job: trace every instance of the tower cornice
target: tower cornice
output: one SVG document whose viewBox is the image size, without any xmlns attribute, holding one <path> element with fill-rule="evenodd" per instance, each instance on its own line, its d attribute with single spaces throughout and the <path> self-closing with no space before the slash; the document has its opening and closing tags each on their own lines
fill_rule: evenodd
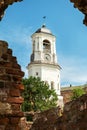
<svg viewBox="0 0 87 130">
<path fill-rule="evenodd" d="M 29 66 L 36 65 L 40 65 L 49 66 L 53 67 L 52 66 L 59 69 L 59 70 L 62 69 L 59 64 L 55 63 L 56 64 L 52 63 L 47 63 L 40 61 L 35 61 L 30 63 L 29 63 L 27 67 L 28 69 Z"/>
</svg>

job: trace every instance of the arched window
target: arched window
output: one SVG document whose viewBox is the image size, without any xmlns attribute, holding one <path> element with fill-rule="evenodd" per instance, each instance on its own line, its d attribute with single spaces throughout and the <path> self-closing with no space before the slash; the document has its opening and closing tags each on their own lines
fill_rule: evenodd
<svg viewBox="0 0 87 130">
<path fill-rule="evenodd" d="M 50 52 L 51 50 L 51 46 L 49 41 L 48 40 L 44 40 L 43 43 L 43 51 L 47 51 Z"/>
<path fill-rule="evenodd" d="M 54 89 L 54 83 L 55 82 L 51 81 L 51 89 Z"/>
</svg>

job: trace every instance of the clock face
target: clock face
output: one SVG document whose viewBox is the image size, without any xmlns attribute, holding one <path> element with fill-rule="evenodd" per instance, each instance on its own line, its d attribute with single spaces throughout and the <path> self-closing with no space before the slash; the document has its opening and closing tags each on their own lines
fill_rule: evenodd
<svg viewBox="0 0 87 130">
<path fill-rule="evenodd" d="M 45 54 L 45 58 L 44 56 L 45 60 L 46 61 L 50 61 L 51 59 L 51 58 L 49 54 Z"/>
</svg>

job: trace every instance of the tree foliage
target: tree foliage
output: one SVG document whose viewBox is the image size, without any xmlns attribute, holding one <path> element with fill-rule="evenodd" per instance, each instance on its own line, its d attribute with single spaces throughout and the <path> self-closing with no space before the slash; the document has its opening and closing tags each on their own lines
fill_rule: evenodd
<svg viewBox="0 0 87 130">
<path fill-rule="evenodd" d="M 71 98 L 72 100 L 75 99 L 76 99 L 86 93 L 84 91 L 83 89 L 79 87 L 80 88 L 77 88 L 73 89 L 73 94 Z"/>
<path fill-rule="evenodd" d="M 43 111 L 56 106 L 57 104 L 57 99 L 58 101 L 57 95 L 55 91 L 56 90 L 50 89 L 49 90 L 49 86 L 43 81 L 42 82 L 38 76 L 38 78 L 34 77 L 29 77 L 28 79 L 24 78 L 26 79 L 23 79 L 23 83 L 25 88 L 23 94 L 24 99 L 24 103 L 22 105 L 22 110 L 25 111 Z"/>
</svg>

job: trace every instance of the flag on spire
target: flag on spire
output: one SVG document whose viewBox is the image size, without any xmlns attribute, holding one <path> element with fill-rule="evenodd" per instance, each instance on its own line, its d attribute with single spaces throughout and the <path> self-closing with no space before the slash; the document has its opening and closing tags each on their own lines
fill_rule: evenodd
<svg viewBox="0 0 87 130">
<path fill-rule="evenodd" d="M 43 16 L 43 19 L 47 18 L 45 17 L 47 16 Z"/>
</svg>

